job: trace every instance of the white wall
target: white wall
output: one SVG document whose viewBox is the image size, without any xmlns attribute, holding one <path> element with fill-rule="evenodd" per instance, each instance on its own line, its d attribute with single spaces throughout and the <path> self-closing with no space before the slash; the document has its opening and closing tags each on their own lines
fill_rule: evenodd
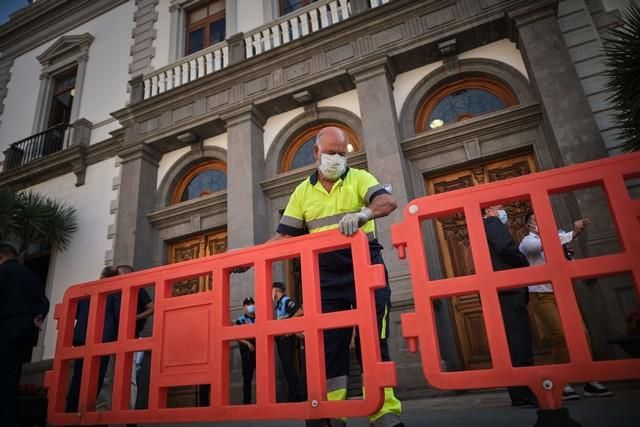
<svg viewBox="0 0 640 427">
<path fill-rule="evenodd" d="M 235 0 L 236 4 L 236 23 L 235 32 L 247 32 L 263 25 L 265 21 L 263 4 L 261 0 Z M 229 5 L 230 1 L 227 1 L 227 5 Z"/>
<path fill-rule="evenodd" d="M 397 115 L 400 117 L 402 107 L 411 91 L 422 79 L 435 70 L 442 66 L 442 61 L 438 61 L 397 75 L 394 84 L 394 96 Z"/>
<path fill-rule="evenodd" d="M 164 177 L 168 171 L 173 165 L 177 160 L 190 151 L 191 147 L 187 146 L 164 154 L 159 162 L 158 170 L 157 175 L 157 180 L 156 189 L 158 188 Z"/>
<path fill-rule="evenodd" d="M 79 116 L 87 119 L 94 123 L 102 122 L 110 118 L 110 113 L 125 106 L 127 99 L 128 68 L 130 61 L 130 48 L 133 41 L 131 34 L 133 26 L 134 0 L 130 1 L 100 16 L 69 31 L 63 35 L 77 35 L 87 32 L 96 37 L 90 48 L 82 97 L 78 100 L 80 104 Z M 4 151 L 9 144 L 32 135 L 32 131 L 40 82 L 39 78 L 42 67 L 36 58 L 60 38 L 56 38 L 16 58 L 12 68 L 5 105 L 0 126 L 0 151 Z M 94 132 L 108 137 L 108 133 L 98 128 Z"/>
<path fill-rule="evenodd" d="M 336 107 L 344 109 L 349 111 L 355 114 L 356 116 L 361 117 L 360 110 L 359 102 L 356 89 L 351 91 L 345 92 L 333 97 L 329 98 L 323 100 L 318 102 L 318 107 Z"/>
<path fill-rule="evenodd" d="M 130 50 L 133 40 L 131 36 L 134 25 L 133 18 L 135 7 L 134 0 L 130 1 L 68 33 L 72 34 L 91 33 L 95 38 L 91 46 L 90 53 L 79 115 L 95 123 L 111 118 L 110 113 L 124 107 L 128 99 L 127 88 L 129 77 L 129 65 L 131 61 Z"/>
<path fill-rule="evenodd" d="M 516 44 L 507 39 L 503 39 L 484 46 L 464 52 L 459 55 L 459 59 L 480 58 L 484 58 L 491 59 L 505 63 L 511 66 L 520 72 L 528 81 L 528 75 L 520 51 L 517 49 Z"/>
<path fill-rule="evenodd" d="M 172 41 L 170 37 L 171 15 L 169 10 L 170 0 L 160 0 L 156 8 L 158 14 L 158 18 L 155 24 L 156 36 L 153 42 L 153 46 L 155 50 L 155 55 L 151 61 L 151 65 L 154 70 L 156 70 L 169 64 L 169 56 L 170 44 Z"/>
<path fill-rule="evenodd" d="M 304 112 L 304 108 L 300 107 L 274 116 L 269 117 L 264 126 L 264 133 L 263 137 L 264 147 L 264 155 L 266 159 L 270 148 L 275 138 L 282 129 L 293 119 Z"/>
<path fill-rule="evenodd" d="M 487 45 L 461 53 L 458 59 L 482 58 L 491 59 L 502 62 L 509 65 L 522 73 L 524 77 L 528 79 L 525 66 L 520 53 L 515 44 L 507 39 L 503 39 Z M 442 61 L 438 61 L 397 75 L 394 84 L 394 94 L 396 109 L 399 118 L 403 106 L 408 96 L 415 86 L 423 79 L 431 73 L 443 65 Z"/>
<path fill-rule="evenodd" d="M 203 145 L 206 146 L 217 147 L 222 149 L 227 150 L 228 143 L 227 138 L 228 140 L 227 133 L 223 133 L 210 138 L 206 139 L 203 141 Z"/>
<path fill-rule="evenodd" d="M 50 264 L 46 292 L 51 304 L 51 309 L 46 321 L 43 359 L 53 358 L 57 335 L 56 324 L 53 315 L 55 305 L 61 302 L 66 289 L 72 285 L 96 279 L 104 265 L 105 251 L 112 249 L 112 241 L 107 238 L 108 226 L 114 222 L 114 215 L 110 213 L 110 201 L 117 197 L 112 187 L 112 179 L 118 175 L 118 168 L 114 166 L 116 161 L 112 158 L 87 167 L 85 185 L 79 187 L 75 186 L 76 176 L 72 173 L 58 177 L 32 187 L 30 189 L 75 207 L 77 211 L 78 229 L 73 235 L 68 249 L 64 252 L 54 251 Z"/>
</svg>

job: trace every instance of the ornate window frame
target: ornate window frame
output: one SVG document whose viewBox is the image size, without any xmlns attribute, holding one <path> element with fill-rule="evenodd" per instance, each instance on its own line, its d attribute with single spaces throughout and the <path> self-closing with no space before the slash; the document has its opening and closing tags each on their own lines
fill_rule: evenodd
<svg viewBox="0 0 640 427">
<path fill-rule="evenodd" d="M 38 97 L 32 131 L 32 135 L 46 130 L 56 76 L 75 68 L 77 69 L 76 74 L 75 93 L 69 122 L 73 123 L 79 118 L 79 114 L 90 47 L 94 38 L 89 32 L 80 35 L 66 36 L 61 37 L 43 53 L 37 57 L 42 67 Z"/>
<path fill-rule="evenodd" d="M 529 82 L 523 74 L 508 64 L 495 60 L 483 58 L 472 58 L 453 61 L 453 65 L 444 65 L 425 76 L 410 92 L 401 109 L 399 117 L 399 123 L 402 139 L 405 140 L 416 136 L 416 121 L 419 112 L 425 101 L 446 85 L 464 78 L 483 78 L 492 80 L 506 87 L 515 96 L 517 103 L 523 106 L 538 102 Z"/>
<path fill-rule="evenodd" d="M 211 161 L 216 160 L 226 165 L 227 161 L 226 149 L 212 146 L 203 146 L 199 143 L 192 145 L 192 149 L 179 158 L 167 171 L 158 186 L 156 196 L 156 210 L 165 208 L 173 205 L 172 201 L 178 185 L 182 180 L 186 173 L 198 165 Z"/>
<path fill-rule="evenodd" d="M 171 204 L 176 204 L 182 202 L 182 196 L 184 192 L 193 179 L 200 173 L 209 170 L 214 170 L 221 171 L 227 174 L 227 167 L 226 163 L 216 158 L 197 163 L 184 173 L 175 187 L 171 200 Z"/>
<path fill-rule="evenodd" d="M 416 133 L 424 132 L 429 130 L 429 125 L 428 120 L 435 107 L 444 99 L 448 96 L 464 89 L 482 89 L 492 94 L 502 101 L 507 108 L 518 104 L 518 100 L 509 87 L 493 79 L 482 77 L 463 77 L 439 88 L 426 99 L 418 111 L 415 122 L 416 129 Z"/>
</svg>

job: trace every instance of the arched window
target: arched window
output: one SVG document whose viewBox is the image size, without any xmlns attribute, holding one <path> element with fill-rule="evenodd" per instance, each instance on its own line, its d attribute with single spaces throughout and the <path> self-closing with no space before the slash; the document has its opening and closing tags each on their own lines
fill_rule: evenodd
<svg viewBox="0 0 640 427">
<path fill-rule="evenodd" d="M 425 100 L 418 113 L 416 121 L 416 132 L 421 132 L 431 129 L 435 129 L 448 124 L 461 121 L 484 114 L 497 111 L 519 103 L 512 91 L 502 84 L 486 78 L 465 78 L 443 86 Z"/>
<path fill-rule="evenodd" d="M 200 163 L 188 171 L 179 182 L 173 195 L 172 203 L 178 203 L 196 198 L 219 191 L 227 189 L 227 175 L 226 164 L 219 160 L 211 160 L 204 163 Z"/>
<path fill-rule="evenodd" d="M 360 151 L 361 145 L 358 137 L 354 131 L 348 127 L 338 123 L 325 123 L 307 128 L 302 131 L 294 138 L 292 143 L 288 147 L 282 158 L 280 171 L 284 172 L 306 166 L 314 163 L 313 152 L 313 148 L 317 134 L 323 128 L 329 126 L 334 126 L 340 128 L 347 134 L 349 141 L 349 152 L 356 152 Z"/>
</svg>

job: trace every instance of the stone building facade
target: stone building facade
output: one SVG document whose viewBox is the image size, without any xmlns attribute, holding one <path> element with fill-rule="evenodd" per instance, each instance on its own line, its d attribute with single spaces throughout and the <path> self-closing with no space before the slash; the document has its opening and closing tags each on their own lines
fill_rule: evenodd
<svg viewBox="0 0 640 427">
<path fill-rule="evenodd" d="M 314 168 L 309 163 L 309 142 L 322 124 L 343 126 L 353 143 L 349 164 L 367 169 L 389 187 L 402 208 L 413 198 L 617 154 L 619 150 L 607 95 L 601 52 L 608 27 L 614 26 L 627 2 L 611 0 L 385 0 L 288 1 L 266 0 L 115 0 L 103 3 L 84 0 L 39 0 L 14 14 L 0 30 L 0 146 L 4 155 L 0 185 L 42 192 L 77 207 L 80 229 L 65 253 L 46 252 L 46 293 L 55 304 L 72 284 L 95 279 L 103 264 L 129 264 L 141 269 L 262 243 L 272 235 L 291 192 Z M 438 310 L 443 363 L 450 369 L 472 369 L 487 366 L 488 357 L 478 297 L 470 294 L 443 301 Z M 402 393 L 425 387 L 418 356 L 409 353 L 400 332 L 399 313 L 411 309 L 413 302 L 407 267 L 391 249 L 389 226 L 401 219 L 402 209 L 377 222 L 392 285 L 392 349 Z M 624 331 L 621 314 L 632 306 L 633 291 L 623 279 L 609 287 L 599 284 L 578 290 L 596 356 L 620 356 L 606 341 Z M 443 277 L 470 273 L 463 219 L 451 217 L 425 224 L 424 237 L 430 270 Z M 600 254 L 616 245 L 615 232 L 606 226 L 606 210 L 588 192 L 557 199 L 558 226 L 568 226 L 572 217 L 585 216 L 600 220 L 578 251 Z M 47 365 L 54 352 L 56 325 L 50 316 L 33 357 L 35 371 Z M 251 275 L 235 278 L 231 294 L 232 309 L 237 313 L 244 297 L 252 293 Z M 297 266 L 292 262 L 277 270 L 292 295 L 302 296 Z M 179 283 L 176 294 L 200 291 L 206 282 Z M 510 206 L 515 234 L 527 204 Z M 548 345 L 537 335 L 538 358 L 545 361 Z"/>
</svg>

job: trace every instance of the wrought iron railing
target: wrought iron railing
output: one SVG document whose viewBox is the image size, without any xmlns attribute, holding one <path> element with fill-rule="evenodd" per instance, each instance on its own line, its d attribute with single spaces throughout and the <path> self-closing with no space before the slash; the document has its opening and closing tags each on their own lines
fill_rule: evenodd
<svg viewBox="0 0 640 427">
<path fill-rule="evenodd" d="M 61 123 L 37 134 L 11 144 L 5 152 L 4 169 L 5 171 L 17 168 L 38 159 L 62 150 L 69 145 L 70 127 L 68 123 Z"/>
</svg>

